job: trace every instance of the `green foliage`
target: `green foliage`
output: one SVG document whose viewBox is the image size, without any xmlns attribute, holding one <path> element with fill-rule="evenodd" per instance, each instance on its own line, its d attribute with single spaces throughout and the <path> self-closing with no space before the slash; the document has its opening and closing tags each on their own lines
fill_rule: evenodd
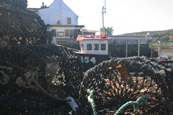
<svg viewBox="0 0 173 115">
<path fill-rule="evenodd" d="M 106 36 L 111 36 L 113 32 L 114 31 L 112 27 L 106 27 L 108 28 L 104 27 L 105 35 Z M 103 28 L 100 28 L 100 31 L 103 31 Z"/>
<path fill-rule="evenodd" d="M 157 31 L 153 31 L 139 32 L 134 33 L 124 34 L 126 36 L 146 36 L 148 32 L 149 33 L 150 33 L 149 37 L 152 37 L 154 39 L 153 42 L 156 43 L 159 41 L 161 41 L 161 43 L 167 43 L 171 41 L 170 39 L 169 41 L 169 36 L 173 36 L 173 29 L 169 29 L 171 30 Z M 172 41 L 173 43 L 173 40 Z"/>
</svg>

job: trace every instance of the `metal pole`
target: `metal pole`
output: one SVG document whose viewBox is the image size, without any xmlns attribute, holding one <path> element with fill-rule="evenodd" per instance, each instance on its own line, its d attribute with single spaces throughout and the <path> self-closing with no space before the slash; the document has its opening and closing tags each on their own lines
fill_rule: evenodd
<svg viewBox="0 0 173 115">
<path fill-rule="evenodd" d="M 152 59 L 153 49 L 153 40 L 151 40 L 151 57 Z"/>
<path fill-rule="evenodd" d="M 102 9 L 102 18 L 103 30 L 103 36 L 105 36 L 104 21 L 104 13 L 106 13 L 106 0 L 104 0 L 104 5 Z"/>
<path fill-rule="evenodd" d="M 158 58 L 160 61 L 160 41 L 158 41 Z"/>
<path fill-rule="evenodd" d="M 138 58 L 140 55 L 140 40 L 138 40 Z"/>
<path fill-rule="evenodd" d="M 128 55 L 128 43 L 126 39 L 126 58 Z"/>
<path fill-rule="evenodd" d="M 103 37 L 105 35 L 104 32 L 105 31 L 104 28 L 104 7 L 103 5 L 102 12 L 102 18 L 103 30 Z"/>
</svg>

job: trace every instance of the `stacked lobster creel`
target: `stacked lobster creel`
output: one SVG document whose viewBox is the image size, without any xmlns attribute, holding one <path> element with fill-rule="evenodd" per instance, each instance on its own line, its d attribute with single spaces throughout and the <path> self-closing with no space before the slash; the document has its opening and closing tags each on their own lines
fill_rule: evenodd
<svg viewBox="0 0 173 115">
<path fill-rule="evenodd" d="M 67 97 L 72 97 L 77 100 L 78 96 L 79 88 L 81 82 L 82 76 L 82 69 L 80 61 L 78 57 L 70 50 L 65 47 L 61 46 L 56 47 L 54 46 L 25 46 L 19 45 L 21 46 L 15 46 L 1 47 L 0 50 L 0 114 L 43 114 L 47 115 L 52 114 L 61 114 L 59 113 L 66 114 L 72 110 L 67 103 Z"/>
<path fill-rule="evenodd" d="M 20 7 L 18 8 L 26 9 L 27 5 L 27 0 L 1 0 L 0 2 L 1 6 L 5 6 L 3 5 L 10 6 L 8 5 L 12 6 L 11 5 L 15 7 Z"/>
<path fill-rule="evenodd" d="M 127 102 L 132 101 L 136 101 L 140 97 L 145 95 L 147 98 L 148 106 L 140 106 L 136 109 L 138 114 L 158 114 L 162 115 L 171 113 L 170 93 L 169 93 L 171 89 L 168 87 L 167 80 L 167 74 L 171 74 L 169 73 L 166 67 L 160 65 L 155 61 L 148 59 L 145 57 L 131 57 L 127 58 L 118 58 L 112 59 L 108 61 L 105 61 L 94 67 L 85 72 L 83 82 L 81 83 L 80 96 L 80 103 L 79 114 L 84 114 L 91 115 L 94 109 L 92 109 L 91 105 L 88 101 L 87 96 L 89 95 L 87 91 L 89 89 L 94 91 L 93 99 L 94 99 L 96 107 L 95 109 L 99 115 L 114 114 L 121 106 Z M 134 106 L 130 105 L 128 107 L 123 109 L 120 113 L 123 114 L 134 114 Z"/>
<path fill-rule="evenodd" d="M 0 114 L 22 114 L 26 115 L 35 114 L 40 115 L 47 114 L 45 115 L 54 114 L 67 114 L 71 109 L 67 103 L 69 103 L 74 99 L 78 98 L 78 93 L 82 75 L 82 69 L 79 58 L 70 50 L 65 47 L 59 46 L 41 46 L 46 44 L 47 38 L 47 30 L 46 26 L 39 16 L 35 13 L 26 10 L 27 4 L 27 0 L 0 0 Z M 70 99 L 67 97 L 72 97 Z"/>
<path fill-rule="evenodd" d="M 170 68 L 167 72 L 167 76 L 166 79 L 167 85 L 169 89 L 169 97 L 171 101 L 169 102 L 171 105 L 170 109 L 171 108 L 173 108 L 173 70 L 171 69 Z M 172 115 L 173 114 L 173 110 L 171 110 Z"/>
<path fill-rule="evenodd" d="M 169 94 L 171 101 L 170 101 L 172 109 L 173 107 L 173 95 L 172 97 L 173 93 L 173 65 L 170 63 L 166 63 L 168 62 L 164 63 L 166 62 L 159 62 L 159 64 L 165 67 L 166 68 L 167 68 L 165 72 L 166 72 L 166 80 L 167 86 L 169 89 Z M 173 109 L 172 112 L 173 114 Z M 170 60 L 169 62 L 171 62 Z"/>
<path fill-rule="evenodd" d="M 33 12 L 26 10 L 27 4 L 27 0 L 0 0 L 0 46 L 4 46 L 18 44 L 22 45 L 31 44 L 46 44 L 47 34 L 47 28 L 43 21 L 39 16 L 39 15 Z"/>
</svg>

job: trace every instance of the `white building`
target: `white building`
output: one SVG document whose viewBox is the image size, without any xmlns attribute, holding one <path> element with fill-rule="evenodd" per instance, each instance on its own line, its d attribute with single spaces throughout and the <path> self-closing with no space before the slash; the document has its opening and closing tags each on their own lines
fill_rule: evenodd
<svg viewBox="0 0 173 115">
<path fill-rule="evenodd" d="M 53 37 L 52 44 L 56 44 L 54 45 L 61 44 L 66 44 L 76 42 L 77 35 L 79 34 L 80 30 L 80 29 L 84 27 L 83 25 L 78 25 L 78 15 L 75 14 L 63 1 L 64 0 L 54 0 L 54 2 L 47 8 L 42 9 L 38 10 L 38 13 L 42 19 L 48 27 L 48 31 L 52 31 L 53 33 Z"/>
</svg>

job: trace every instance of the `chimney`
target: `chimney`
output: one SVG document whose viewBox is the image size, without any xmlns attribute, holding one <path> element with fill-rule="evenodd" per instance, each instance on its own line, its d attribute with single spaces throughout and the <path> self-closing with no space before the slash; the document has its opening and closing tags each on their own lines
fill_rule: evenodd
<svg viewBox="0 0 173 115">
<path fill-rule="evenodd" d="M 44 2 L 42 2 L 42 7 L 44 7 Z"/>
<path fill-rule="evenodd" d="M 45 6 L 43 1 L 42 4 L 41 8 L 45 8 L 46 6 L 46 4 Z"/>
</svg>

